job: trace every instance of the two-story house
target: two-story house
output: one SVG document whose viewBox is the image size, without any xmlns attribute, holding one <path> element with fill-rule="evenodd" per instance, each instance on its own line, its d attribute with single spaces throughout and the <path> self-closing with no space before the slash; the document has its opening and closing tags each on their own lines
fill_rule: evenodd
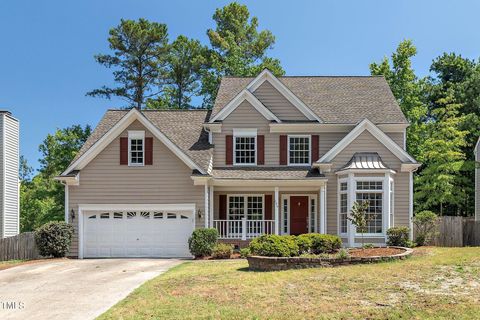
<svg viewBox="0 0 480 320">
<path fill-rule="evenodd" d="M 420 166 L 405 150 L 405 131 L 408 124 L 383 77 L 343 77 L 287 76 L 277 78 L 266 70 L 254 78 L 228 77 L 222 79 L 213 110 L 155 111 L 109 110 L 71 164 L 59 178 L 65 185 L 66 201 L 65 219 L 74 225 L 76 232 L 70 255 L 81 257 L 189 256 L 187 240 L 194 228 L 212 227 L 218 229 L 221 240 L 241 245 L 263 233 L 288 234 L 296 235 L 311 232 L 339 234 L 346 246 L 359 245 L 359 233 L 346 217 L 355 201 L 369 201 L 369 222 L 366 236 L 369 243 L 382 244 L 386 243 L 386 230 L 393 226 L 412 226 L 412 173 Z"/>
</svg>

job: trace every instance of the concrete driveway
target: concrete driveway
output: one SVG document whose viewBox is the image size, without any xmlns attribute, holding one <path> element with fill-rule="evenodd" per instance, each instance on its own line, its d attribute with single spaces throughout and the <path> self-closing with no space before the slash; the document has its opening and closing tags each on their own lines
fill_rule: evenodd
<svg viewBox="0 0 480 320">
<path fill-rule="evenodd" d="M 78 260 L 62 259 L 20 266 L 0 271 L 0 319 L 30 319 L 47 320 L 60 319 L 64 320 L 73 319 L 93 319 L 127 296 L 132 291 L 146 281 L 162 273 L 181 262 L 181 260 L 173 259 L 92 259 Z"/>
</svg>

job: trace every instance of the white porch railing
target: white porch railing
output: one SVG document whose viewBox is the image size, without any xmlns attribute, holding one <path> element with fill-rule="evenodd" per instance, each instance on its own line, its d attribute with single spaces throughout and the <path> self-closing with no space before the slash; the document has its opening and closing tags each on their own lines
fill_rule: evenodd
<svg viewBox="0 0 480 320">
<path fill-rule="evenodd" d="M 218 231 L 220 239 L 238 239 L 245 240 L 254 238 L 259 236 L 263 234 L 273 234 L 275 229 L 274 228 L 274 220 L 249 220 L 244 219 L 240 220 L 213 220 L 213 227 Z"/>
</svg>

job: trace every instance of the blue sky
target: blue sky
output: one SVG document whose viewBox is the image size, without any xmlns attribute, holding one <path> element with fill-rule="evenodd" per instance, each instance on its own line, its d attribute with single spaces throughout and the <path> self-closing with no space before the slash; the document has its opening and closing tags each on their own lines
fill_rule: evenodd
<svg viewBox="0 0 480 320">
<path fill-rule="evenodd" d="M 136 19 L 141 17 L 168 24 L 170 39 L 183 34 L 207 43 L 206 30 L 214 26 L 211 17 L 215 9 L 230 1 L 192 1 L 116 0 L 48 1 L 1 0 L 0 8 L 0 109 L 9 109 L 21 122 L 21 152 L 33 166 L 38 167 L 38 146 L 47 134 L 60 128 L 76 124 L 96 125 L 107 108 L 121 106 L 121 101 L 84 97 L 87 91 L 112 82 L 110 71 L 96 64 L 93 58 L 93 54 L 108 52 L 107 38 L 109 29 L 117 24 L 121 18 Z M 270 55 L 279 58 L 288 75 L 367 75 L 369 63 L 390 54 L 402 39 L 412 39 L 419 52 L 414 61 L 414 67 L 419 75 L 426 75 L 432 59 L 443 52 L 455 52 L 469 58 L 478 58 L 480 54 L 480 33 L 478 29 L 478 16 L 480 1 L 338 1 L 299 1 L 262 0 L 240 2 L 248 5 L 251 13 L 259 18 L 260 28 L 271 30 L 278 40 Z"/>
</svg>

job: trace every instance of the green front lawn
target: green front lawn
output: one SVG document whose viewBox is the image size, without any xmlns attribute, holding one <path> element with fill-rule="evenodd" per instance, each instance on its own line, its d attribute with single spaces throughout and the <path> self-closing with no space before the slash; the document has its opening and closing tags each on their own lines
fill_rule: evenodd
<svg viewBox="0 0 480 320">
<path fill-rule="evenodd" d="M 321 318 L 330 319 L 372 318 L 405 319 L 480 319 L 480 248 L 420 248 L 415 251 L 415 256 L 407 260 L 377 264 L 318 269 L 295 270 L 275 272 L 251 272 L 247 270 L 248 263 L 244 260 L 187 262 L 146 283 L 103 315 L 99 319 L 287 319 Z"/>
</svg>

